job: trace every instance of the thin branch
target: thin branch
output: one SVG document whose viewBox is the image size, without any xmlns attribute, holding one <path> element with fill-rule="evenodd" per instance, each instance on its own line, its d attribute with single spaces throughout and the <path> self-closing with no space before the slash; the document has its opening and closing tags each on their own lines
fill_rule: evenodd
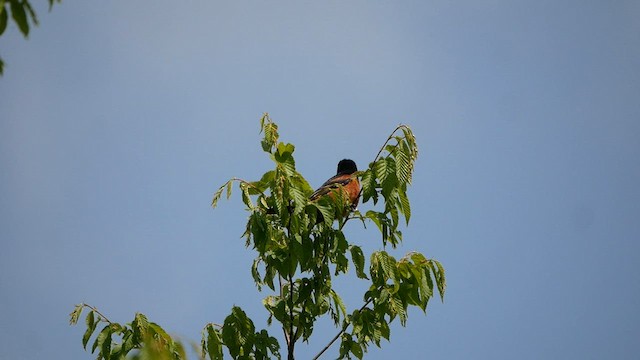
<svg viewBox="0 0 640 360">
<path fill-rule="evenodd" d="M 374 164 L 378 159 L 378 158 L 384 149 L 388 142 L 392 139 L 394 134 L 399 130 L 403 128 L 406 128 L 407 126 L 403 124 L 400 124 L 394 129 L 382 146 L 374 159 Z"/>
<path fill-rule="evenodd" d="M 91 305 L 84 303 L 83 302 L 82 306 L 88 308 L 91 310 L 96 313 L 106 322 L 110 324 L 112 324 L 112 322 L 95 307 Z"/>
<path fill-rule="evenodd" d="M 262 191 L 252 183 L 240 178 L 234 177 L 229 180 L 230 181 L 236 181 L 244 184 L 256 190 L 262 194 L 263 195 L 265 195 L 266 194 Z"/>
<path fill-rule="evenodd" d="M 223 328 L 223 325 L 211 322 L 209 323 L 205 326 L 206 329 L 206 326 L 211 325 L 217 327 L 221 329 Z"/>
<path fill-rule="evenodd" d="M 333 344 L 346 330 L 350 324 L 350 323 L 345 320 L 342 328 L 332 339 L 313 359 L 313 360 L 317 360 L 324 352 L 330 348 Z M 364 310 L 373 300 L 373 298 L 371 298 L 358 310 L 360 311 Z"/>
<path fill-rule="evenodd" d="M 284 289 L 282 275 L 278 274 L 278 278 L 280 290 L 280 298 L 284 298 Z M 282 327 L 285 339 L 288 348 L 290 341 L 291 341 L 288 333 L 283 323 L 283 327 Z"/>
</svg>

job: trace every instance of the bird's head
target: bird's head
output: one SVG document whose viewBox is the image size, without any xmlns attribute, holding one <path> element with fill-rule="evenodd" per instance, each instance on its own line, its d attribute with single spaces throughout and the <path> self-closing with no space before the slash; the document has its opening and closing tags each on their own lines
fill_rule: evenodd
<svg viewBox="0 0 640 360">
<path fill-rule="evenodd" d="M 353 160 L 347 159 L 343 159 L 338 163 L 337 170 L 337 175 L 352 174 L 356 172 L 357 168 L 356 164 Z"/>
</svg>

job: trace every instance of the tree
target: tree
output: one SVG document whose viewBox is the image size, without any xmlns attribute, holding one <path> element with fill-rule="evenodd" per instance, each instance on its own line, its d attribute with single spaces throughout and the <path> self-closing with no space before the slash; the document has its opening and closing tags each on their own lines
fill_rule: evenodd
<svg viewBox="0 0 640 360">
<path fill-rule="evenodd" d="M 416 306 L 424 311 L 436 288 L 442 300 L 446 285 L 444 269 L 440 263 L 417 252 L 410 252 L 398 260 L 385 250 L 375 251 L 369 257 L 368 273 L 365 266 L 365 255 L 361 247 L 348 241 L 342 230 L 350 220 L 360 220 L 366 231 L 366 223 L 373 223 L 380 234 L 383 248 L 394 248 L 402 242 L 401 219 L 408 225 L 411 215 L 411 207 L 406 192 L 411 182 L 417 151 L 416 139 L 408 126 L 400 125 L 389 136 L 367 169 L 353 174 L 360 179 L 362 201 L 382 208 L 364 213 L 352 209 L 340 188 L 330 195 L 314 200 L 308 199 L 313 190 L 296 168 L 293 155 L 295 146 L 279 140 L 278 127 L 266 114 L 261 118 L 262 148 L 274 162 L 275 168 L 265 173 L 260 180 L 254 182 L 232 177 L 214 193 L 212 205 L 215 209 L 224 192 L 229 200 L 234 183 L 238 185 L 249 216 L 243 237 L 256 254 L 251 270 L 253 279 L 259 291 L 269 292 L 262 302 L 269 314 L 268 326 L 275 320 L 283 330 L 287 359 L 294 359 L 296 342 L 307 340 L 312 335 L 315 321 L 328 314 L 337 328 L 337 333 L 317 355 L 315 360 L 340 339 L 339 358 L 362 357 L 372 343 L 380 348 L 382 339 L 390 340 L 390 322 L 396 319 L 405 327 L 408 306 Z M 78 304 L 71 314 L 71 324 L 77 324 L 83 310 L 87 308 L 86 329 L 82 342 L 85 348 L 101 322 L 105 325 L 95 338 L 91 349 L 100 359 L 123 358 L 133 350 L 134 358 L 152 358 L 185 359 L 183 346 L 173 339 L 158 325 L 148 321 L 144 314 L 136 314 L 132 322 L 124 325 L 112 322 L 90 305 Z M 201 358 L 222 359 L 225 347 L 233 359 L 257 359 L 280 358 L 280 343 L 265 330 L 256 330 L 254 323 L 240 307 L 234 307 L 223 323 L 209 323 L 204 327 L 201 344 Z M 370 283 L 360 307 L 348 311 L 332 284 L 332 278 L 346 274 L 352 263 L 357 278 Z"/>
<path fill-rule="evenodd" d="M 0 0 L 0 37 L 4 32 L 8 24 L 9 10 L 11 13 L 11 17 L 18 27 L 23 36 L 27 39 L 30 28 L 30 22 L 34 25 L 39 25 L 38 20 L 35 12 L 28 0 Z M 49 4 L 49 11 L 52 7 L 55 2 L 61 3 L 61 0 L 48 0 Z M 0 75 L 3 75 L 4 63 L 0 56 Z"/>
</svg>

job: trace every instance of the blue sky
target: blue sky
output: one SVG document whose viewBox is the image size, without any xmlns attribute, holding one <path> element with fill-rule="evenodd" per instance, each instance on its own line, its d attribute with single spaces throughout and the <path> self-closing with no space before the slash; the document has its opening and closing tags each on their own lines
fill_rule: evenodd
<svg viewBox="0 0 640 360">
<path fill-rule="evenodd" d="M 231 176 L 255 179 L 272 166 L 259 147 L 258 120 L 267 111 L 280 126 L 282 139 L 295 144 L 298 170 L 316 187 L 334 173 L 336 161 L 349 156 L 364 168 L 397 123 L 410 124 L 418 139 L 420 154 L 410 195 L 414 212 L 397 257 L 415 249 L 441 261 L 447 270 L 448 286 L 445 302 L 432 301 L 427 316 L 413 309 L 406 328 L 392 326 L 391 342 L 370 350 L 369 359 L 433 357 L 448 359 L 634 358 L 640 349 L 640 281 L 636 268 L 640 260 L 640 45 L 639 2 L 531 1 L 410 2 L 371 1 L 209 2 L 65 2 L 47 13 L 44 2 L 37 7 L 41 23 L 26 42 L 12 24 L 0 40 L 0 52 L 6 64 L 0 93 L 0 359 L 92 359 L 81 347 L 82 327 L 68 327 L 68 314 L 76 302 L 92 303 L 115 321 L 128 322 L 140 311 L 182 339 L 197 341 L 206 322 L 221 322 L 235 303 L 245 309 L 259 328 L 266 326 L 266 313 L 248 272 L 253 255 L 240 238 L 246 218 L 238 195 L 214 210 L 208 207 L 214 190 Z M 311 358 L 335 333 L 327 320 L 317 326 L 312 341 L 299 347 L 298 358 Z M 350 309 L 360 306 L 364 284 L 353 277 L 336 282 Z M 346 233 L 369 251 L 382 247 L 376 234 L 350 222 Z M 336 346 L 325 358 L 338 355 Z"/>
</svg>

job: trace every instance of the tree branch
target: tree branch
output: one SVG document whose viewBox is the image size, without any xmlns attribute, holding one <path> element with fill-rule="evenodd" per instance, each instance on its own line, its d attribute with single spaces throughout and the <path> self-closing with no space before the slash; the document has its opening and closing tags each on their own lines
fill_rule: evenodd
<svg viewBox="0 0 640 360">
<path fill-rule="evenodd" d="M 332 345 L 346 330 L 350 324 L 350 323 L 345 320 L 342 328 L 332 339 L 313 359 L 313 360 L 317 360 L 325 351 L 329 349 Z M 368 304 L 369 305 L 373 300 L 373 298 L 371 298 L 358 310 L 360 311 L 364 310 Z"/>
<path fill-rule="evenodd" d="M 91 305 L 84 303 L 83 302 L 82 306 L 88 308 L 92 311 L 96 313 L 106 322 L 110 324 L 112 324 L 112 322 L 95 307 Z"/>
</svg>

